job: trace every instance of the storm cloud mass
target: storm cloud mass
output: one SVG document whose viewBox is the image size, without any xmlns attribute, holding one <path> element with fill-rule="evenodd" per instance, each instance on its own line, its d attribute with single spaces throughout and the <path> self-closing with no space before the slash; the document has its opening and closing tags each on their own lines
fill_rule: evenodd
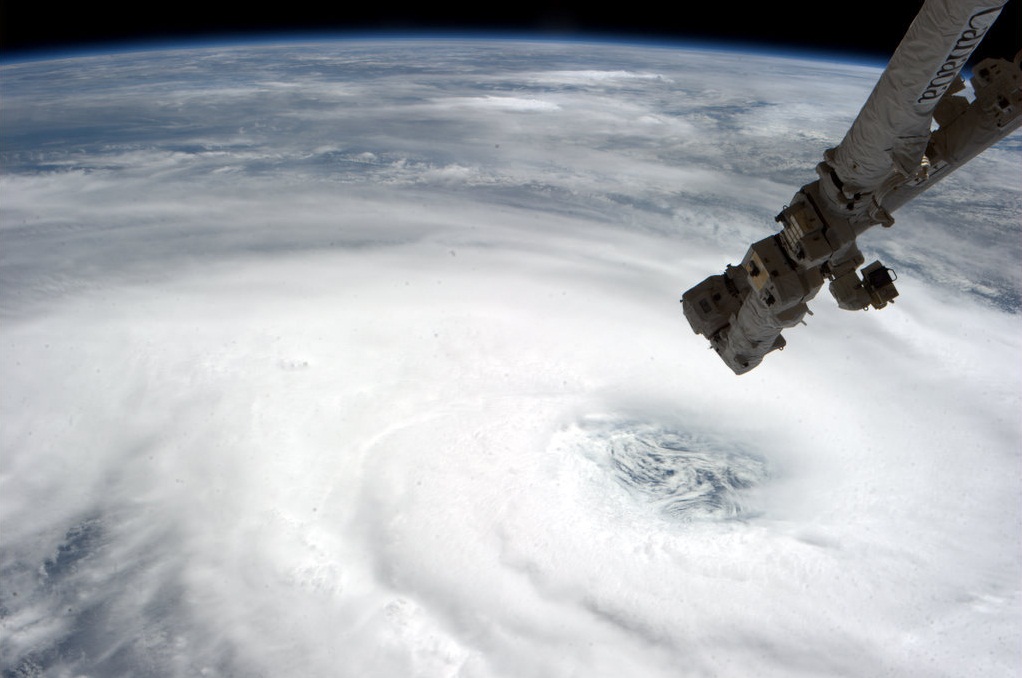
<svg viewBox="0 0 1022 678">
<path fill-rule="evenodd" d="M 788 348 L 737 379 L 687 327 L 677 298 L 776 228 L 772 219 L 843 134 L 880 73 L 873 67 L 757 55 L 577 43 L 391 41 L 165 51 L 7 64 L 0 73 L 0 342 L 0 526 L 0 660 L 5 676 L 864 676 L 1017 676 L 1022 648 L 1022 430 L 1022 274 L 1018 266 L 1022 136 L 1013 135 L 900 212 L 895 228 L 865 235 L 862 250 L 898 271 L 901 297 L 884 312 L 849 314 L 821 294 L 808 325 L 787 332 Z"/>
</svg>

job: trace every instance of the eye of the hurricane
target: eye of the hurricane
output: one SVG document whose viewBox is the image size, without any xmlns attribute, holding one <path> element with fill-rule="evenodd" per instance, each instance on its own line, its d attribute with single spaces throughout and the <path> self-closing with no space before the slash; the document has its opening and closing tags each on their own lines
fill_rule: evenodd
<svg viewBox="0 0 1022 678">
<path fill-rule="evenodd" d="M 659 425 L 632 421 L 610 421 L 602 419 L 585 419 L 566 433 L 584 455 L 605 469 L 634 498 L 654 506 L 666 517 L 681 521 L 742 519 L 755 515 L 754 490 L 770 477 L 770 469 L 766 461 L 733 445 Z"/>
</svg>

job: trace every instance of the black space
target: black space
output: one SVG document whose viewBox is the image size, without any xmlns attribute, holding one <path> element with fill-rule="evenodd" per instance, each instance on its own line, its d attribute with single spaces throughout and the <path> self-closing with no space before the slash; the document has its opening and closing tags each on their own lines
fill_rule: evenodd
<svg viewBox="0 0 1022 678">
<path fill-rule="evenodd" d="M 84 2 L 52 4 L 14 0 L 0 0 L 0 55 L 6 58 L 89 49 L 119 48 L 139 43 L 172 42 L 184 39 L 214 40 L 297 33 L 405 33 L 494 31 L 546 38 L 623 38 L 629 40 L 736 42 L 771 49 L 807 49 L 886 59 L 894 49 L 921 5 L 921 0 L 865 0 L 855 3 L 800 0 L 728 3 L 706 0 L 695 10 L 692 2 L 661 3 L 641 2 L 611 4 L 519 1 L 499 7 L 456 8 L 449 4 L 421 3 L 414 7 L 386 7 L 381 4 L 324 3 L 301 1 L 254 6 L 187 0 L 172 4 L 140 6 Z M 1022 44 L 1019 34 L 1021 0 L 1011 0 L 976 55 L 1012 57 Z"/>
</svg>

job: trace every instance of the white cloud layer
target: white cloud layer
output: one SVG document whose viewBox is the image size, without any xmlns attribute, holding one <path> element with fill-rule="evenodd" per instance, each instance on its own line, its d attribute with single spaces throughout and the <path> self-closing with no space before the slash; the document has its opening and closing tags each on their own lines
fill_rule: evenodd
<svg viewBox="0 0 1022 678">
<path fill-rule="evenodd" d="M 811 172 L 824 146 L 837 142 L 879 73 L 862 67 L 756 56 L 684 51 L 522 43 L 344 44 L 120 56 L 5 66 L 0 217 L 2 615 L 0 662 L 11 675 L 606 676 L 1016 676 L 1022 639 L 1022 461 L 1022 335 L 1020 329 L 1018 134 L 900 213 L 896 228 L 864 239 L 902 273 L 898 304 L 880 313 L 846 314 L 821 294 L 808 327 L 788 332 L 789 349 L 735 379 L 687 327 L 676 299 L 684 289 L 739 257 Z M 740 474 L 731 494 L 718 486 L 727 469 Z"/>
</svg>

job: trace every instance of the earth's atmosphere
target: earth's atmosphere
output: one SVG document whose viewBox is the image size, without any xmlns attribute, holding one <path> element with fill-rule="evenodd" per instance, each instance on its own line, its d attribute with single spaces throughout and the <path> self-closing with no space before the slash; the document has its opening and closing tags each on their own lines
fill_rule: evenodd
<svg viewBox="0 0 1022 678">
<path fill-rule="evenodd" d="M 901 298 L 883 312 L 847 313 L 821 293 L 808 326 L 786 332 L 789 347 L 746 376 L 736 378 L 689 328 L 677 302 L 683 290 L 742 257 L 748 244 L 776 230 L 773 218 L 842 136 L 881 72 L 876 66 L 747 53 L 603 44 L 481 41 L 368 41 L 196 48 L 9 63 L 2 67 L 0 314 L 2 389 L 0 656 L 5 676 L 458 676 L 462 678 L 604 676 L 1018 676 L 1022 659 L 1022 362 L 1020 240 L 1022 136 L 1016 133 L 897 214 L 895 228 L 867 233 L 862 248 L 898 271 Z"/>
</svg>

